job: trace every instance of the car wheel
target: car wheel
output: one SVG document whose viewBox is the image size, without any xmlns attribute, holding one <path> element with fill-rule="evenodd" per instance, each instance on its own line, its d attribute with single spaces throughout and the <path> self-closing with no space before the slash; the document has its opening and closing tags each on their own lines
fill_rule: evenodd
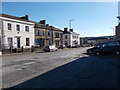
<svg viewBox="0 0 120 90">
<path fill-rule="evenodd" d="M 96 55 L 100 55 L 100 53 L 98 52 L 96 52 Z"/>
<path fill-rule="evenodd" d="M 120 55 L 120 52 L 118 51 L 116 51 L 116 55 Z"/>
</svg>

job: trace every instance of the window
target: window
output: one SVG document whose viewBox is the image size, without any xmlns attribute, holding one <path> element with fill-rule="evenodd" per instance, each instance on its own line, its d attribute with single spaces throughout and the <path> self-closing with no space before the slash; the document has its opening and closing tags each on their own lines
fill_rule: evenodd
<svg viewBox="0 0 120 90">
<path fill-rule="evenodd" d="M 36 39 L 35 40 L 35 45 L 40 45 L 40 39 L 38 38 Z"/>
<path fill-rule="evenodd" d="M 44 36 L 44 31 L 36 30 L 36 36 Z"/>
<path fill-rule="evenodd" d="M 25 31 L 29 32 L 29 26 L 25 26 Z"/>
<path fill-rule="evenodd" d="M 36 36 L 39 36 L 39 30 L 36 30 Z"/>
<path fill-rule="evenodd" d="M 72 36 L 73 38 L 74 40 L 74 36 Z"/>
<path fill-rule="evenodd" d="M 40 36 L 44 36 L 44 31 L 40 31 Z"/>
<path fill-rule="evenodd" d="M 65 35 L 65 39 L 67 39 L 67 35 Z"/>
<path fill-rule="evenodd" d="M 30 46 L 30 43 L 29 45 L 30 41 L 29 38 L 26 38 L 26 46 Z"/>
<path fill-rule="evenodd" d="M 47 34 L 47 36 L 50 36 L 50 31 L 48 31 Z"/>
<path fill-rule="evenodd" d="M 61 33 L 60 35 L 61 39 L 63 35 Z"/>
<path fill-rule="evenodd" d="M 11 30 L 12 28 L 11 29 L 11 25 L 12 24 L 8 23 L 8 30 Z"/>
<path fill-rule="evenodd" d="M 8 37 L 8 46 L 11 47 L 13 46 L 13 38 L 12 37 Z"/>
<path fill-rule="evenodd" d="M 16 30 L 19 31 L 20 31 L 20 25 L 16 25 Z"/>
<path fill-rule="evenodd" d="M 55 38 L 59 38 L 59 33 L 55 33 Z"/>
</svg>

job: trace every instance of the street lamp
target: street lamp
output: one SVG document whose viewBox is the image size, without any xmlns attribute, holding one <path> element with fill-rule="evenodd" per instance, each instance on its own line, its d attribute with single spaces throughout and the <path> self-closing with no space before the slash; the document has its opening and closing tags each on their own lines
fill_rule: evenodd
<svg viewBox="0 0 120 90">
<path fill-rule="evenodd" d="M 70 27 L 69 28 L 71 29 L 71 22 L 75 20 L 74 19 L 70 19 L 72 20 L 69 20 L 69 25 Z"/>
<path fill-rule="evenodd" d="M 115 29 L 116 28 L 112 27 L 110 28 L 113 30 L 113 34 L 114 36 Z"/>
</svg>

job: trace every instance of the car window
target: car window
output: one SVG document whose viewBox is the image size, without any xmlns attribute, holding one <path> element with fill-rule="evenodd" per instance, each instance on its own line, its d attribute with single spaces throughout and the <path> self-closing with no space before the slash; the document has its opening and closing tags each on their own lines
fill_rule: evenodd
<svg viewBox="0 0 120 90">
<path fill-rule="evenodd" d="M 109 46 L 119 46 L 119 42 L 115 41 L 111 42 L 109 42 Z"/>
<path fill-rule="evenodd" d="M 103 43 L 99 44 L 97 44 L 96 47 L 99 47 L 97 48 L 103 47 Z"/>
<path fill-rule="evenodd" d="M 103 43 L 102 46 L 102 47 L 106 47 L 108 44 L 107 43 Z"/>
</svg>

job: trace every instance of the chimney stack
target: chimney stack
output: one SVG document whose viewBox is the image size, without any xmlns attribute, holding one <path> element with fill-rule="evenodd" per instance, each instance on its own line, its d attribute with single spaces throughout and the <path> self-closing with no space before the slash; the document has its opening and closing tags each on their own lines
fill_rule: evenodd
<svg viewBox="0 0 120 90">
<path fill-rule="evenodd" d="M 69 28 L 64 28 L 64 32 L 65 30 L 67 33 L 68 29 Z"/>
<path fill-rule="evenodd" d="M 28 15 L 25 15 L 25 19 L 28 20 Z"/>
<path fill-rule="evenodd" d="M 40 24 L 44 24 L 45 25 L 46 24 L 46 20 L 42 20 L 41 19 Z"/>
<path fill-rule="evenodd" d="M 26 15 L 24 16 L 19 18 L 26 20 L 28 20 L 28 15 Z"/>
<path fill-rule="evenodd" d="M 73 29 L 70 29 L 70 32 L 73 32 Z"/>
</svg>

